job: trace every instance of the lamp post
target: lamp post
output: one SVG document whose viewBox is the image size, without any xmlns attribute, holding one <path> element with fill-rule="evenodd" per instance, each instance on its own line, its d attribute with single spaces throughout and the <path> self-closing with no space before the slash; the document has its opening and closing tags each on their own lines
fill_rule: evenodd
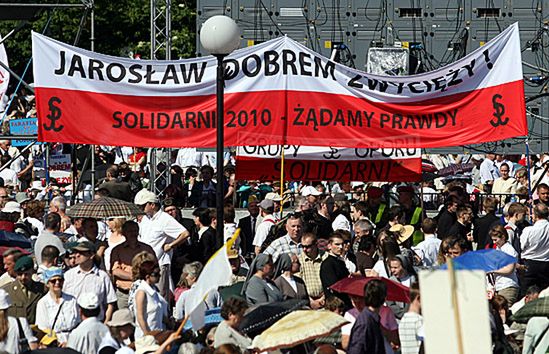
<svg viewBox="0 0 549 354">
<path fill-rule="evenodd" d="M 217 108 L 217 129 L 216 162 L 217 175 L 216 198 L 217 224 L 216 231 L 217 239 L 223 239 L 223 207 L 224 201 L 223 180 L 224 176 L 223 172 L 224 138 L 224 76 L 223 59 L 229 54 L 240 46 L 240 35 L 238 27 L 234 20 L 226 16 L 218 15 L 210 18 L 203 23 L 200 33 L 200 41 L 204 49 L 213 55 L 217 58 L 216 90 Z"/>
</svg>

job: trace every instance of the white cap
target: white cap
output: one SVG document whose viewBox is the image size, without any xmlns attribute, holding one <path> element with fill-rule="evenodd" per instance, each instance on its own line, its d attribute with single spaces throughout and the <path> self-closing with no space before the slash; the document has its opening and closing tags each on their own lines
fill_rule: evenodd
<svg viewBox="0 0 549 354">
<path fill-rule="evenodd" d="M 10 307 L 12 303 L 8 293 L 5 290 L 1 289 L 0 290 L 0 310 L 4 310 L 9 308 Z"/>
<path fill-rule="evenodd" d="M 41 191 L 45 189 L 45 188 L 46 187 L 42 186 L 42 182 L 39 180 L 35 181 L 32 181 L 31 186 L 31 190 L 39 190 Z"/>
<path fill-rule="evenodd" d="M 21 211 L 21 209 L 20 204 L 14 201 L 10 201 L 5 204 L 5 205 L 1 210 L 1 212 L 6 213 L 13 213 L 17 212 L 20 213 Z"/>
<path fill-rule="evenodd" d="M 301 191 L 301 195 L 306 197 L 307 196 L 311 195 L 316 196 L 318 196 L 322 194 L 322 192 L 321 192 L 312 186 L 304 186 Z"/>
<path fill-rule="evenodd" d="M 136 195 L 134 199 L 134 204 L 139 205 L 143 205 L 147 203 L 158 203 L 158 199 L 156 195 L 152 192 L 146 189 L 141 189 Z"/>
<path fill-rule="evenodd" d="M 99 300 L 96 294 L 90 293 L 83 293 L 78 297 L 77 302 L 79 306 L 83 309 L 91 310 L 96 309 L 99 307 Z"/>
<path fill-rule="evenodd" d="M 273 202 L 277 202 L 282 201 L 282 198 L 278 193 L 270 192 L 266 194 L 265 199 L 272 200 Z"/>
</svg>

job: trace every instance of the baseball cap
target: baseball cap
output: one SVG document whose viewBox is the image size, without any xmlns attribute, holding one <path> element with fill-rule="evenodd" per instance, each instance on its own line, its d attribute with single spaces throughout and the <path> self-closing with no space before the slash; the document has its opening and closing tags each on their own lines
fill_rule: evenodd
<svg viewBox="0 0 549 354">
<path fill-rule="evenodd" d="M 14 267 L 14 271 L 19 273 L 26 272 L 26 271 L 34 269 L 34 263 L 31 257 L 29 256 L 23 256 L 17 260 Z"/>
<path fill-rule="evenodd" d="M 277 202 L 282 201 L 282 197 L 278 194 L 274 192 L 270 192 L 266 194 L 265 199 L 275 201 L 273 202 Z"/>
<path fill-rule="evenodd" d="M 107 321 L 107 325 L 111 327 L 119 327 L 130 324 L 134 326 L 133 316 L 131 311 L 127 308 L 123 308 L 123 309 L 118 310 L 113 313 L 112 318 L 108 323 Z"/>
<path fill-rule="evenodd" d="M 274 201 L 270 199 L 265 199 L 259 203 L 259 206 L 261 209 L 273 211 L 274 209 Z"/>
<path fill-rule="evenodd" d="M 77 304 L 83 309 L 92 310 L 97 309 L 99 306 L 99 300 L 96 294 L 90 293 L 84 293 L 79 296 L 77 300 Z"/>
<path fill-rule="evenodd" d="M 76 245 L 73 246 L 72 249 L 73 250 L 84 252 L 95 252 L 95 246 L 93 243 L 86 239 L 82 240 L 79 240 Z"/>
<path fill-rule="evenodd" d="M 143 205 L 147 203 L 158 203 L 158 199 L 155 193 L 152 192 L 146 189 L 141 189 L 136 195 L 134 199 L 134 204 L 139 205 Z"/>
<path fill-rule="evenodd" d="M 314 196 L 318 196 L 322 194 L 322 192 L 321 192 L 312 186 L 305 186 L 301 191 L 301 195 L 306 197 L 307 196 L 313 195 Z"/>
<path fill-rule="evenodd" d="M 4 213 L 13 213 L 17 212 L 19 213 L 21 212 L 21 208 L 19 203 L 14 201 L 10 201 L 5 204 L 5 206 L 0 210 Z"/>
</svg>

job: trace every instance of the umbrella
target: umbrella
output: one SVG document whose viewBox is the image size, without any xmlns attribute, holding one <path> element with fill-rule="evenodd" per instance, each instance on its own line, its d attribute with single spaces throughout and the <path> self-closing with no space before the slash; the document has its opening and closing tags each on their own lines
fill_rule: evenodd
<svg viewBox="0 0 549 354">
<path fill-rule="evenodd" d="M 481 249 L 483 250 L 471 251 L 453 259 L 455 269 L 470 270 L 482 270 L 486 272 L 491 272 L 502 268 L 510 264 L 518 262 L 516 258 L 496 249 Z M 440 269 L 447 269 L 447 265 L 443 265 Z"/>
<path fill-rule="evenodd" d="M 23 234 L 1 230 L 0 231 L 0 246 L 17 247 L 27 249 L 31 249 L 32 245 L 29 239 L 26 238 Z"/>
<path fill-rule="evenodd" d="M 384 277 L 366 277 L 360 276 L 358 277 L 353 277 L 345 278 L 333 284 L 330 288 L 340 293 L 343 293 L 361 297 L 364 296 L 364 286 L 370 281 L 374 279 L 380 280 L 386 284 L 387 288 L 387 301 L 395 301 L 409 303 L 410 299 L 409 288 L 399 283 Z"/>
<path fill-rule="evenodd" d="M 98 219 L 111 218 L 131 218 L 144 213 L 137 205 L 114 198 L 104 197 L 87 203 L 77 204 L 71 207 L 67 213 L 68 216 L 78 218 L 94 218 Z"/>
<path fill-rule="evenodd" d="M 273 324 L 279 319 L 285 315 L 297 309 L 302 308 L 308 304 L 308 301 L 304 300 L 288 300 L 286 301 L 269 303 L 257 306 L 257 307 L 250 309 L 243 319 L 239 327 L 241 332 L 251 337 L 254 337 Z"/>
<path fill-rule="evenodd" d="M 535 317 L 549 317 L 549 297 L 542 297 L 529 302 L 526 304 L 511 317 L 512 321 L 523 323 L 527 323 L 530 318 Z"/>
<path fill-rule="evenodd" d="M 252 346 L 262 351 L 269 351 L 281 348 L 290 348 L 317 338 L 327 335 L 348 323 L 348 321 L 340 315 L 333 312 L 324 310 L 320 311 L 310 310 L 298 310 L 288 314 L 274 324 L 260 335 L 254 338 Z"/>
</svg>

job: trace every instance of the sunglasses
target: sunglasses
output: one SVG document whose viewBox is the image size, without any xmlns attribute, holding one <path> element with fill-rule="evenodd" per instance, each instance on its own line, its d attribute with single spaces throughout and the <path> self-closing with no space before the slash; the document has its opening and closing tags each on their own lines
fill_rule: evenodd
<svg viewBox="0 0 549 354">
<path fill-rule="evenodd" d="M 314 244 L 306 245 L 302 244 L 302 248 L 305 249 L 309 249 L 314 247 L 315 245 L 316 247 L 316 243 L 312 243 Z"/>
<path fill-rule="evenodd" d="M 60 278 L 54 278 L 56 279 L 52 279 L 47 282 L 54 284 L 57 283 L 63 283 L 64 281 L 64 279 Z"/>
</svg>

